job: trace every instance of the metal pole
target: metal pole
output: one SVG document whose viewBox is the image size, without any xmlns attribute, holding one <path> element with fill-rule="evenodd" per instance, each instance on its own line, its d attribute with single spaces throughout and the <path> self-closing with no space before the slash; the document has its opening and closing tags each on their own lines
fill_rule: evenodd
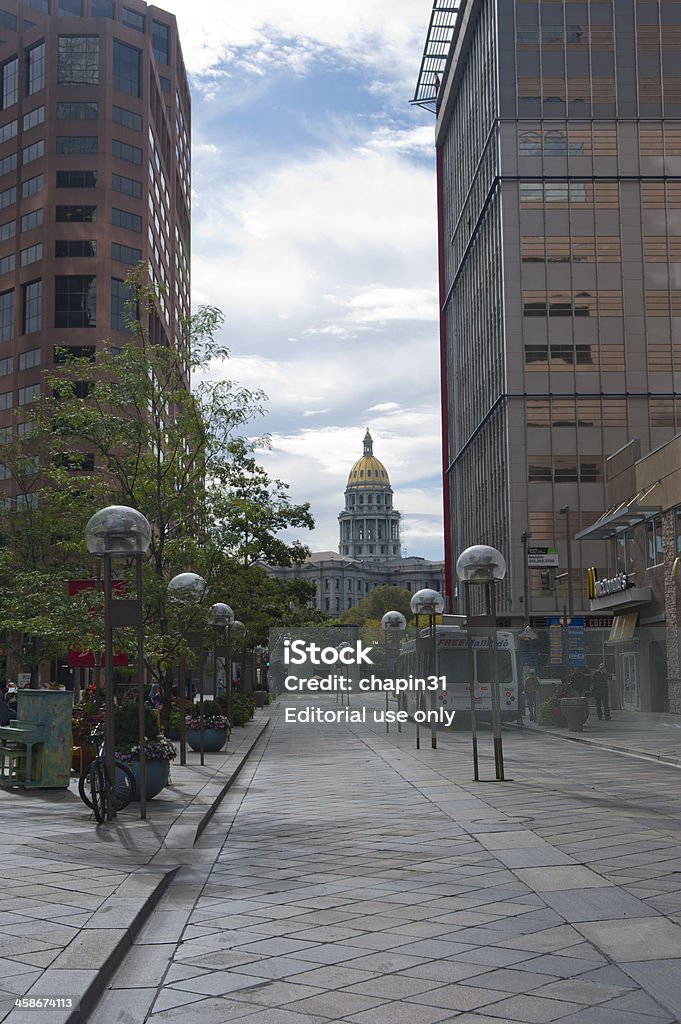
<svg viewBox="0 0 681 1024">
<path fill-rule="evenodd" d="M 205 762 L 205 733 L 204 710 L 204 646 L 202 641 L 199 647 L 199 681 L 200 713 L 199 717 L 200 727 L 200 764 L 203 766 Z"/>
<path fill-rule="evenodd" d="M 437 655 L 435 615 L 429 614 L 429 661 L 428 668 L 432 670 L 432 674 L 436 676 L 436 661 Z M 437 722 L 434 714 L 431 719 L 431 745 L 432 749 L 437 749 Z M 437 709 L 436 689 L 431 692 L 431 711 L 435 712 Z"/>
<path fill-rule="evenodd" d="M 114 708 L 113 679 L 113 648 L 111 618 L 111 585 L 112 581 L 111 556 L 107 552 L 104 556 L 104 592 L 105 648 L 105 731 L 106 754 L 105 759 L 108 779 L 107 788 L 107 821 L 112 820 L 116 815 L 114 794 L 115 780 L 115 768 L 114 745 L 115 741 L 113 720 Z"/>
<path fill-rule="evenodd" d="M 495 774 L 497 781 L 504 781 L 503 749 L 501 725 L 497 647 L 496 598 L 494 581 L 490 581 L 484 584 L 487 593 L 488 611 L 491 618 L 490 650 L 491 656 L 492 682 L 492 713 L 494 740 Z"/>
<path fill-rule="evenodd" d="M 233 718 L 232 695 L 232 667 L 231 644 L 231 624 L 227 625 L 227 663 L 226 667 L 227 671 L 226 682 L 227 704 L 227 715 L 231 730 L 234 726 Z"/>
<path fill-rule="evenodd" d="M 475 700 L 475 674 L 474 655 L 471 635 L 469 630 L 468 637 L 469 686 L 471 713 L 472 749 L 473 759 L 474 781 L 479 781 L 479 765 Z M 470 606 L 470 584 L 467 580 L 463 583 L 464 597 L 464 611 L 468 625 L 471 613 Z"/>
<path fill-rule="evenodd" d="M 389 633 L 387 627 L 384 630 L 384 637 L 385 661 L 386 667 L 388 666 L 389 656 L 389 639 L 388 641 Z M 385 719 L 386 729 L 386 733 L 389 733 L 389 724 L 387 714 L 389 707 L 389 701 L 388 692 L 386 689 L 385 694 L 385 710 L 386 714 Z"/>
<path fill-rule="evenodd" d="M 101 665 L 102 662 L 101 649 L 97 649 L 94 654 L 95 666 L 95 695 L 97 700 L 101 700 L 102 694 Z M 100 592 L 102 591 L 102 570 L 100 560 L 97 558 L 96 567 L 96 583 L 95 587 L 96 599 L 96 607 L 98 604 Z"/>
<path fill-rule="evenodd" d="M 567 553 L 568 597 L 568 615 L 570 620 L 574 617 L 574 600 L 572 570 L 572 542 L 570 516 L 571 510 L 569 504 L 560 509 L 560 512 L 565 515 L 566 529 Z M 565 660 L 565 675 L 568 691 L 571 687 L 571 668 L 569 663 L 568 642 L 569 634 L 568 630 L 569 622 L 565 622 L 562 632 L 563 646 L 563 656 Z"/>
<path fill-rule="evenodd" d="M 186 751 L 187 747 L 186 738 L 186 724 L 185 720 L 186 708 L 185 677 L 185 661 L 183 656 L 179 658 L 178 675 L 178 702 L 180 721 L 180 765 L 186 765 Z"/>
<path fill-rule="evenodd" d="M 529 578 L 528 555 L 528 541 L 532 535 L 530 532 L 522 532 L 521 539 L 523 545 L 524 577 L 524 623 L 525 627 L 529 627 L 530 618 L 529 599 Z"/>
<path fill-rule="evenodd" d="M 419 639 L 419 614 L 416 612 L 415 619 L 416 626 L 415 643 L 415 655 L 416 677 L 419 677 L 420 660 Z M 417 713 L 421 711 L 421 697 L 420 693 L 416 702 L 415 718 L 416 732 L 416 749 L 420 751 L 420 727 Z"/>
<path fill-rule="evenodd" d="M 140 809 L 140 819 L 146 819 L 146 746 L 144 676 L 145 671 L 143 637 L 142 578 L 142 554 L 138 553 L 135 557 L 136 563 L 136 595 L 138 608 L 137 631 L 138 661 L 138 699 L 139 757 L 139 767 L 140 791 L 139 795 Z"/>
</svg>

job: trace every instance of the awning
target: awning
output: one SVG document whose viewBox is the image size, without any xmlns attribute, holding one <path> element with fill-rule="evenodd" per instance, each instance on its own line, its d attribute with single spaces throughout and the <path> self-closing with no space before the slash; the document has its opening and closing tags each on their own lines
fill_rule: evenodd
<svg viewBox="0 0 681 1024">
<path fill-rule="evenodd" d="M 641 503 L 660 482 L 655 482 L 652 486 L 640 491 L 624 502 L 607 511 L 602 517 L 593 524 L 575 535 L 575 539 L 597 540 L 613 538 L 633 527 L 661 514 L 662 509 L 660 505 L 642 505 Z"/>
<path fill-rule="evenodd" d="M 633 638 L 638 619 L 638 610 L 620 615 L 614 617 L 610 633 L 606 643 L 611 644 L 627 641 Z"/>
</svg>

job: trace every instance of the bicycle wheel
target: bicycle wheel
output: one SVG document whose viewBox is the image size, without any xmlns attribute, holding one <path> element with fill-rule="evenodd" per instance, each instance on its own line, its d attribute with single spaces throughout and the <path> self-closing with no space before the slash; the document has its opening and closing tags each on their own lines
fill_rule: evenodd
<svg viewBox="0 0 681 1024">
<path fill-rule="evenodd" d="M 116 781 L 114 795 L 116 811 L 122 810 L 129 804 L 133 796 L 135 787 L 134 775 L 127 765 L 119 761 L 115 761 L 115 775 Z M 80 797 L 89 808 L 94 809 L 90 795 L 91 790 L 90 783 L 90 770 L 86 768 L 79 780 L 78 789 Z"/>
<path fill-rule="evenodd" d="M 100 759 L 96 758 L 91 765 L 89 772 L 90 796 L 91 806 L 98 823 L 102 823 L 106 818 L 107 802 L 108 798 L 107 789 L 107 783 L 105 767 Z"/>
</svg>

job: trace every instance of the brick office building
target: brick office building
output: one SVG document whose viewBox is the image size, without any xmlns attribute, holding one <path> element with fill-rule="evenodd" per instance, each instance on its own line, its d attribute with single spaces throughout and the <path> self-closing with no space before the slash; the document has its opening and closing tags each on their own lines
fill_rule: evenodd
<svg viewBox="0 0 681 1024">
<path fill-rule="evenodd" d="M 114 0 L 0 0 L 0 375 L 0 431 L 6 440 L 21 424 L 21 411 L 39 396 L 44 371 L 55 365 L 62 349 L 79 356 L 92 356 L 103 343 L 121 347 L 130 339 L 125 325 L 126 274 L 142 260 L 148 264 L 151 282 L 163 287 L 148 326 L 154 339 L 181 346 L 180 319 L 190 311 L 190 97 L 174 15 L 135 0 L 124 4 Z"/>
</svg>

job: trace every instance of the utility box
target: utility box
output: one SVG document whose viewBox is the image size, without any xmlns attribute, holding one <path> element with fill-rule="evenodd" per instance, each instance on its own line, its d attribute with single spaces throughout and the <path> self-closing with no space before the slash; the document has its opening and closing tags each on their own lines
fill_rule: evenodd
<svg viewBox="0 0 681 1024">
<path fill-rule="evenodd" d="M 44 736 L 41 746 L 36 750 L 31 778 L 25 780 L 24 785 L 33 788 L 68 788 L 71 766 L 73 692 L 62 690 L 24 689 L 17 692 L 17 722 L 43 726 Z"/>
</svg>

